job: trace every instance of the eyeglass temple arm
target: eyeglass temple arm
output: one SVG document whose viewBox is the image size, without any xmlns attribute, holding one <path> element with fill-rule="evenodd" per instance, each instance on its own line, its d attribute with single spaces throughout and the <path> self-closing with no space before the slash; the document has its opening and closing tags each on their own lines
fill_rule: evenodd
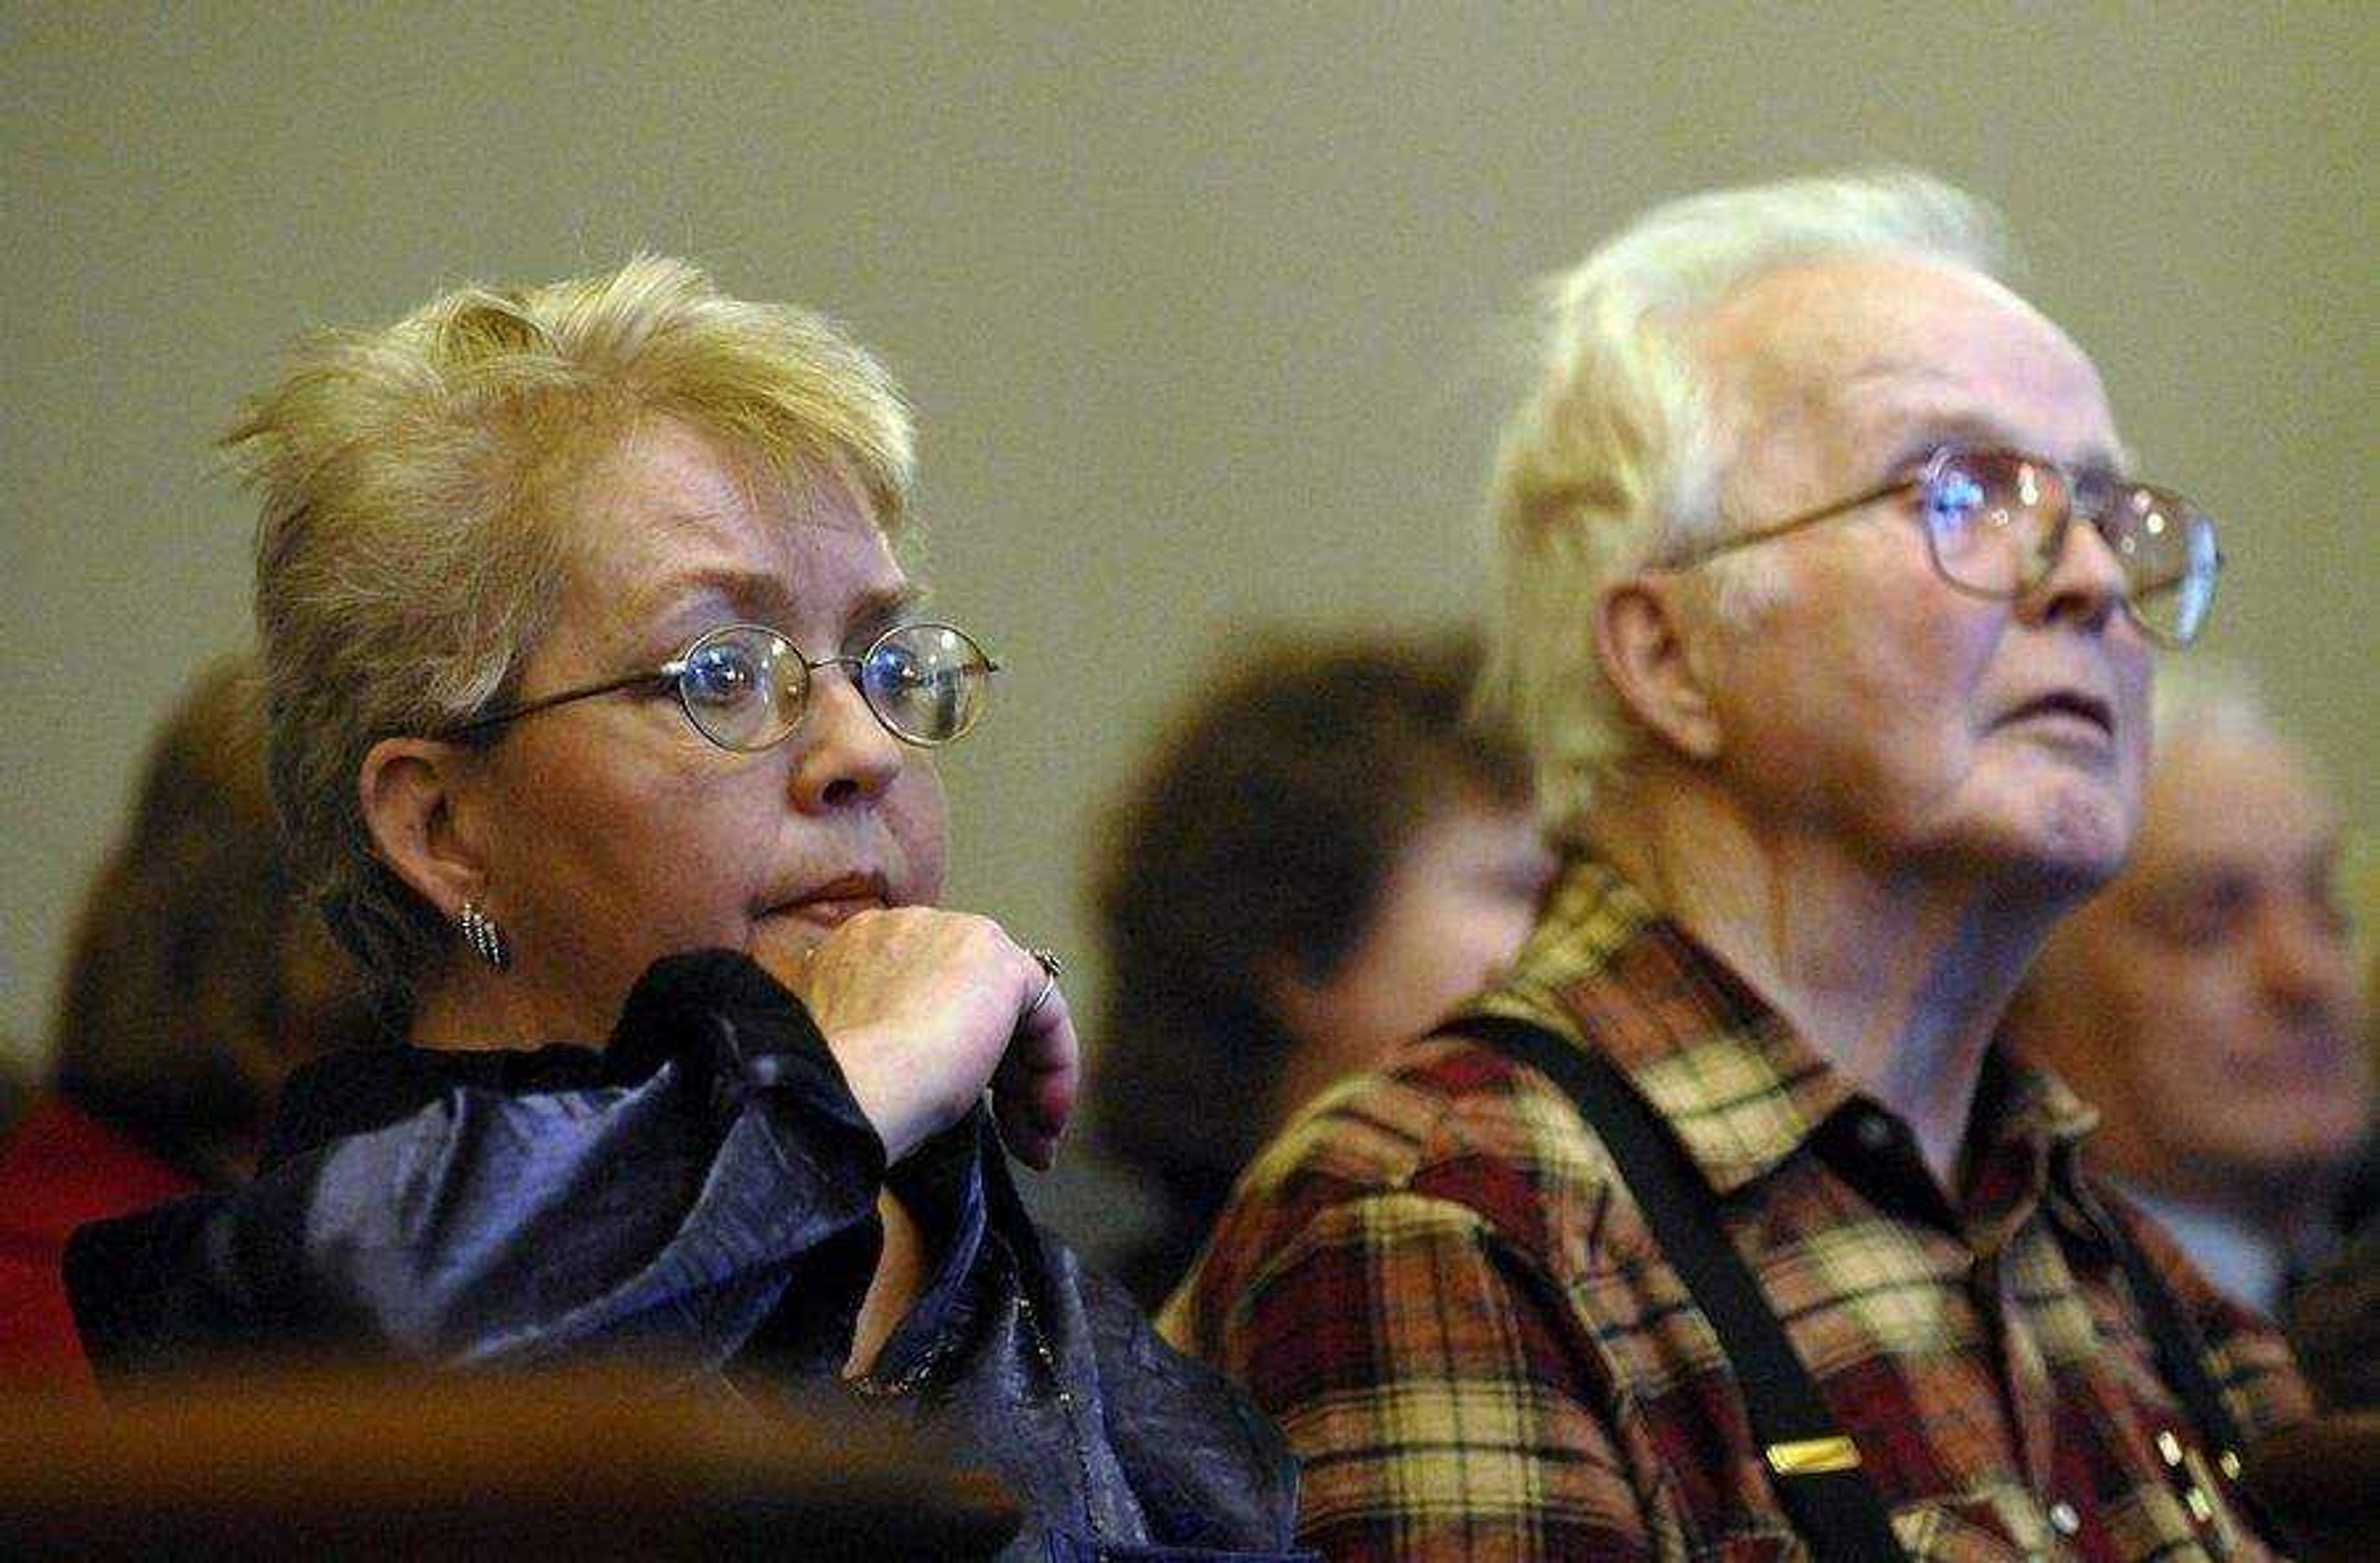
<svg viewBox="0 0 2380 1563">
<path fill-rule="evenodd" d="M 572 689 L 508 707 L 441 729 L 440 737 L 455 737 L 498 726 L 542 710 L 633 687 L 656 685 L 674 681 L 684 671 L 684 660 L 674 660 L 656 670 L 629 675 L 589 686 Z"/>
<path fill-rule="evenodd" d="M 1926 480 L 1920 475 L 1896 479 L 1869 491 L 1849 497 L 1757 528 L 1708 542 L 1670 562 L 1663 569 L 1680 569 L 1730 551 L 1778 538 L 1917 488 Z"/>
</svg>

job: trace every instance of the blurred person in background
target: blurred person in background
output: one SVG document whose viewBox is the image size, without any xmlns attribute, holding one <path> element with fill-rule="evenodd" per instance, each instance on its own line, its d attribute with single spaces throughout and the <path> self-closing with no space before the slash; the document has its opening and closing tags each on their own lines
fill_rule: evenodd
<svg viewBox="0 0 2380 1563">
<path fill-rule="evenodd" d="M 1295 1473 L 1273 1432 L 1215 1375 L 1158 1342 L 1135 1308 L 1024 1215 L 1006 1157 L 1050 1165 L 1079 1089 L 1075 1034 L 1054 964 L 985 916 L 941 908 L 947 813 L 933 751 L 966 736 L 986 708 L 995 664 L 971 636 L 931 614 L 893 553 L 910 510 L 914 430 L 900 392 L 869 353 L 806 309 L 727 297 L 686 263 L 646 257 L 612 273 L 515 291 L 457 288 L 385 329 L 315 335 L 230 438 L 262 496 L 256 593 L 273 786 L 304 884 L 405 1019 L 404 1045 L 325 1060 L 292 1082 L 254 1184 L 81 1230 L 66 1264 L 78 1320 L 105 1384 L 215 1359 L 312 1351 L 443 1368 L 523 1368 L 625 1355 L 700 1383 L 823 1392 L 924 1424 L 1012 1489 L 1027 1521 L 1007 1557 L 1038 1558 L 1187 1545 L 1277 1553 L 1292 1526 Z"/>
<path fill-rule="evenodd" d="M 359 974 L 298 895 L 266 788 L 261 713 L 249 661 L 234 658 L 211 666 L 191 685 L 152 744 L 126 833 L 91 883 L 70 942 L 44 1083 L 24 1097 L 0 1147 L 0 1374 L 17 1382 L 89 1382 L 59 1267 L 67 1239 L 76 1227 L 249 1175 L 285 1075 L 309 1059 L 376 1037 Z"/>
<path fill-rule="evenodd" d="M 2277 1315 L 2289 1280 L 2327 1258 L 2340 1238 L 2341 1202 L 2372 1132 L 2373 1078 L 2351 931 L 2338 879 L 2344 829 L 2335 799 L 2242 676 L 2216 665 L 2180 664 L 2161 673 L 2141 836 L 2122 876 L 2057 927 L 2020 991 L 2010 1018 L 2011 1037 L 2058 1071 L 2100 1115 L 2088 1157 L 2163 1224 L 2209 1278 L 2252 1307 Z"/>
<path fill-rule="evenodd" d="M 1092 1096 L 1100 1141 L 1158 1191 L 1160 1227 L 1117 1266 L 1145 1305 L 1160 1303 L 1185 1272 L 1247 1158 L 1307 1099 L 1435 1023 L 1511 958 L 1528 928 L 1554 863 L 1530 809 L 1525 765 L 1514 743 L 1465 720 L 1479 653 L 1470 639 L 1442 638 L 1261 641 L 1185 704 L 1110 818 L 1093 895 L 1111 975 Z"/>
<path fill-rule="evenodd" d="M 2366 1214 L 2335 1258 L 2292 1290 L 2286 1301 L 2285 1325 L 2306 1376 L 2320 1405 L 2332 1412 L 2380 1412 L 2380 1221 Z"/>
</svg>

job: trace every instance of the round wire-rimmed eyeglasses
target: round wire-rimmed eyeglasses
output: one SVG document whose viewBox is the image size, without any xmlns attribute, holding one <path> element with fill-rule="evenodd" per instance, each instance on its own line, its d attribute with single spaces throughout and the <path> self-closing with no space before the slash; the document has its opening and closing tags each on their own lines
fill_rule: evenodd
<svg viewBox="0 0 2380 1563">
<path fill-rule="evenodd" d="M 832 667 L 844 669 L 874 718 L 895 738 L 913 746 L 937 748 L 965 736 L 983 716 L 991 674 L 1000 667 L 973 637 L 949 624 L 923 620 L 889 627 L 857 653 L 808 659 L 781 633 L 761 624 L 732 624 L 709 630 L 660 667 L 521 702 L 443 728 L 437 736 L 454 738 L 489 731 L 559 706 L 625 690 L 673 690 L 686 719 L 704 738 L 724 750 L 756 753 L 782 743 L 796 730 L 808 708 L 815 672 Z"/>
<path fill-rule="evenodd" d="M 1946 583 L 1966 594 L 1998 600 L 2022 599 L 2042 586 L 2061 558 L 2077 515 L 2088 521 L 2107 546 L 2124 577 L 2124 610 L 2152 640 L 2173 648 L 2189 645 L 2204 627 L 2223 559 L 2213 521 L 2194 502 L 2174 491 L 2092 470 L 2076 473 L 2047 458 L 2008 449 L 1951 444 L 1936 449 L 1917 472 L 1842 500 L 1688 551 L 1665 567 L 1681 569 L 1827 521 L 1888 499 L 1913 494 L 1934 569 Z"/>
</svg>

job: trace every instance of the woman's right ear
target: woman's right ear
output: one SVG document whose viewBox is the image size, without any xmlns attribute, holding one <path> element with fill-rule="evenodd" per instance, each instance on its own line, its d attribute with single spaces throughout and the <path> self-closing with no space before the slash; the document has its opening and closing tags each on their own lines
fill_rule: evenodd
<svg viewBox="0 0 2380 1563">
<path fill-rule="evenodd" d="M 458 915 L 464 901 L 483 898 L 488 866 L 471 833 L 459 827 L 457 803 L 472 754 L 454 742 L 400 735 L 381 739 L 368 752 L 358 775 L 359 805 L 376 855 L 407 885 L 450 920 Z"/>
</svg>

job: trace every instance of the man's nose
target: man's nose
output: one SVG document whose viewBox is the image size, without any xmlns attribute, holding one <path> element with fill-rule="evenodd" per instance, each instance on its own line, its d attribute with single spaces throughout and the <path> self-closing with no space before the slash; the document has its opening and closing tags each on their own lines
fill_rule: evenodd
<svg viewBox="0 0 2380 1563">
<path fill-rule="evenodd" d="M 2092 630 L 2103 629 L 2110 614 L 2126 600 L 2129 588 L 2123 565 L 2095 518 L 2077 514 L 2069 520 L 2058 553 L 2045 578 L 2025 600 L 2043 623 L 2070 622 Z"/>
<path fill-rule="evenodd" d="M 2292 1006 L 2329 1007 L 2350 999 L 2354 978 L 2350 944 L 2328 906 L 2309 903 L 2299 898 L 2277 899 L 2265 907 L 2259 921 L 2256 952 L 2260 976 L 2269 991 Z"/>
</svg>

